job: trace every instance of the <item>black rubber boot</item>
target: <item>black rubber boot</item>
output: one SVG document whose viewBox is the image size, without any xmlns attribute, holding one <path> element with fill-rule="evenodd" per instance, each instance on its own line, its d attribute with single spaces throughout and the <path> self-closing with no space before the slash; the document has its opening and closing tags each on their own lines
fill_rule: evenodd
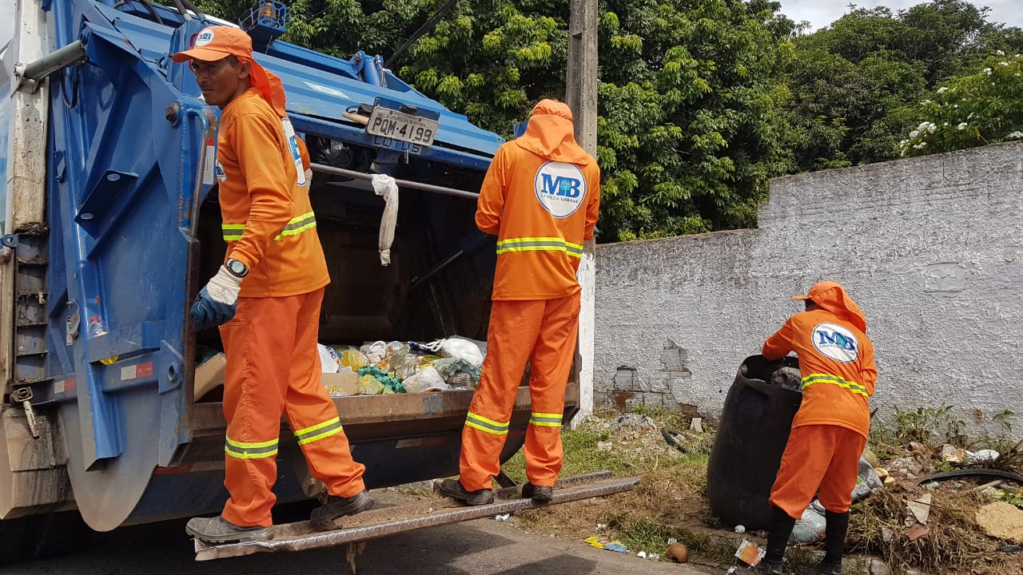
<svg viewBox="0 0 1023 575">
<path fill-rule="evenodd" d="M 769 529 L 767 548 L 765 557 L 759 566 L 759 572 L 773 575 L 782 573 L 781 567 L 784 557 L 784 552 L 796 521 L 780 508 L 772 506 L 773 512 L 772 520 Z"/>
<path fill-rule="evenodd" d="M 260 527 L 244 527 L 235 525 L 227 521 L 221 516 L 213 518 L 193 518 L 186 524 L 186 533 L 205 543 L 215 545 L 230 543 L 243 543 L 272 540 L 273 536 L 272 528 Z"/>
<path fill-rule="evenodd" d="M 494 502 L 494 494 L 492 489 L 484 489 L 473 491 L 467 491 L 462 485 L 458 479 L 446 479 L 434 483 L 434 491 L 444 497 L 449 497 L 460 503 L 471 506 L 490 504 Z"/>
<path fill-rule="evenodd" d="M 849 512 L 839 514 L 827 511 L 825 515 L 826 520 L 825 557 L 817 568 L 817 573 L 824 575 L 840 575 L 842 571 L 842 560 L 848 528 Z"/>
<path fill-rule="evenodd" d="M 359 513 L 373 507 L 374 501 L 365 490 L 349 498 L 330 495 L 326 503 L 311 512 L 310 520 L 313 527 L 320 531 L 329 531 L 337 528 L 335 521 L 342 517 Z"/>
<path fill-rule="evenodd" d="M 553 499 L 553 487 L 547 486 L 535 486 L 528 482 L 522 487 L 522 498 L 530 498 L 535 502 L 539 504 L 547 504 Z"/>
</svg>

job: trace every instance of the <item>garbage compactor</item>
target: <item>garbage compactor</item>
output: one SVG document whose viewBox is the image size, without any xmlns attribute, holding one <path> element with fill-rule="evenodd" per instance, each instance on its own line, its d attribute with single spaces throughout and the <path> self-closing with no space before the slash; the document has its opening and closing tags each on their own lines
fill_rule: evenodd
<svg viewBox="0 0 1023 575">
<path fill-rule="evenodd" d="M 288 24 L 285 4 L 263 0 L 237 24 L 200 13 L 186 0 L 165 6 L 143 0 L 18 0 L 14 42 L 3 53 L 1 128 L 9 133 L 0 274 L 0 563 L 48 554 L 77 521 L 96 531 L 218 512 L 227 498 L 223 485 L 224 418 L 215 394 L 196 402 L 194 375 L 199 348 L 222 349 L 216 329 L 195 335 L 188 314 L 192 298 L 217 269 L 226 251 L 217 201 L 216 128 L 218 110 L 205 106 L 187 64 L 174 64 L 167 54 L 187 49 L 206 25 L 242 26 L 253 38 L 255 59 L 282 79 L 288 98 L 287 111 L 295 131 L 308 144 L 314 175 L 309 190 L 332 281 L 325 294 L 320 327 L 321 343 L 356 345 L 377 340 L 424 341 L 455 335 L 486 341 L 495 251 L 463 252 L 463 239 L 473 232 L 477 192 L 501 139 L 423 95 L 384 68 L 382 58 L 357 52 L 345 60 L 281 41 Z M 457 475 L 461 432 L 473 391 L 346 397 L 335 399 L 356 460 L 366 464 L 369 489 Z M 307 469 L 291 431 L 282 429 L 276 492 L 281 503 L 309 498 Z M 383 265 L 381 224 L 386 204 L 370 183 L 378 173 L 394 177 L 401 191 L 389 265 Z M 530 415 L 528 389 L 519 389 L 502 462 L 521 449 Z M 565 422 L 571 421 L 579 405 L 578 360 L 567 391 Z"/>
</svg>

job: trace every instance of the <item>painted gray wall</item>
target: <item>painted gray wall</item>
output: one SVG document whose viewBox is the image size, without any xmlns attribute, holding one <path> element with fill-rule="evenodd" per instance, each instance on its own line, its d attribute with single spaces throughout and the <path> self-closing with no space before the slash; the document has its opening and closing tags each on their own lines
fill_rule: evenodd
<svg viewBox="0 0 1023 575">
<path fill-rule="evenodd" d="M 965 421 L 995 430 L 991 417 L 1007 408 L 1019 414 L 1016 432 L 1023 422 L 1023 144 L 1011 144 L 773 180 L 770 203 L 761 207 L 759 229 L 599 246 L 597 256 L 595 387 L 598 401 L 627 408 L 640 404 L 691 405 L 706 414 L 718 414 L 742 359 L 759 351 L 763 341 L 803 306 L 789 298 L 823 279 L 839 281 L 866 313 L 880 375 L 872 405 L 890 416 L 893 410 L 953 405 Z"/>
</svg>

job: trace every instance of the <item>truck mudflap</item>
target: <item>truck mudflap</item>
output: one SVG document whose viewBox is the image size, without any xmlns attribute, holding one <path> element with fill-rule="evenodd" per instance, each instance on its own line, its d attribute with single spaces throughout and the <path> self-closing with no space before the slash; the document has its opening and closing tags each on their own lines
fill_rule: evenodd
<svg viewBox="0 0 1023 575">
<path fill-rule="evenodd" d="M 196 561 L 205 561 L 265 552 L 300 551 L 324 548 L 367 540 L 428 527 L 440 526 L 504 514 L 531 508 L 541 507 L 605 496 L 632 490 L 640 481 L 639 477 L 613 478 L 609 471 L 565 478 L 559 481 L 552 501 L 546 505 L 535 504 L 531 499 L 521 498 L 522 484 L 496 491 L 496 501 L 491 504 L 468 507 L 459 505 L 449 498 L 424 500 L 406 505 L 373 509 L 357 515 L 338 520 L 339 528 L 333 531 L 317 531 L 306 521 L 275 526 L 275 539 L 268 541 L 215 545 L 208 545 L 195 539 Z"/>
</svg>

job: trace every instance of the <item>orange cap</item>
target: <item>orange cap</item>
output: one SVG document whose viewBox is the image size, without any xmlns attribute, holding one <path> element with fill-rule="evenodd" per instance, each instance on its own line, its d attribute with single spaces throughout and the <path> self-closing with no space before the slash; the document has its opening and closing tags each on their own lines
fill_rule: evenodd
<svg viewBox="0 0 1023 575">
<path fill-rule="evenodd" d="M 194 39 L 192 49 L 172 54 L 172 60 L 178 63 L 193 59 L 210 62 L 219 60 L 232 55 L 240 59 L 252 60 L 252 41 L 249 35 L 241 29 L 227 26 L 211 26 L 203 29 Z"/>
<path fill-rule="evenodd" d="M 846 293 L 843 287 L 835 281 L 823 281 L 814 285 L 806 295 L 799 295 L 793 296 L 793 300 L 811 300 L 827 311 L 833 313 L 855 325 L 865 333 L 867 324 L 866 317 L 856 303 Z"/>
<path fill-rule="evenodd" d="M 228 26 L 208 26 L 195 36 L 193 48 L 171 55 L 173 62 L 183 62 L 193 59 L 210 62 L 219 60 L 233 55 L 241 61 L 250 63 L 252 85 L 283 119 L 286 115 L 285 106 L 285 95 L 282 84 L 279 78 L 262 67 L 252 57 L 252 38 L 243 30 Z"/>
</svg>

